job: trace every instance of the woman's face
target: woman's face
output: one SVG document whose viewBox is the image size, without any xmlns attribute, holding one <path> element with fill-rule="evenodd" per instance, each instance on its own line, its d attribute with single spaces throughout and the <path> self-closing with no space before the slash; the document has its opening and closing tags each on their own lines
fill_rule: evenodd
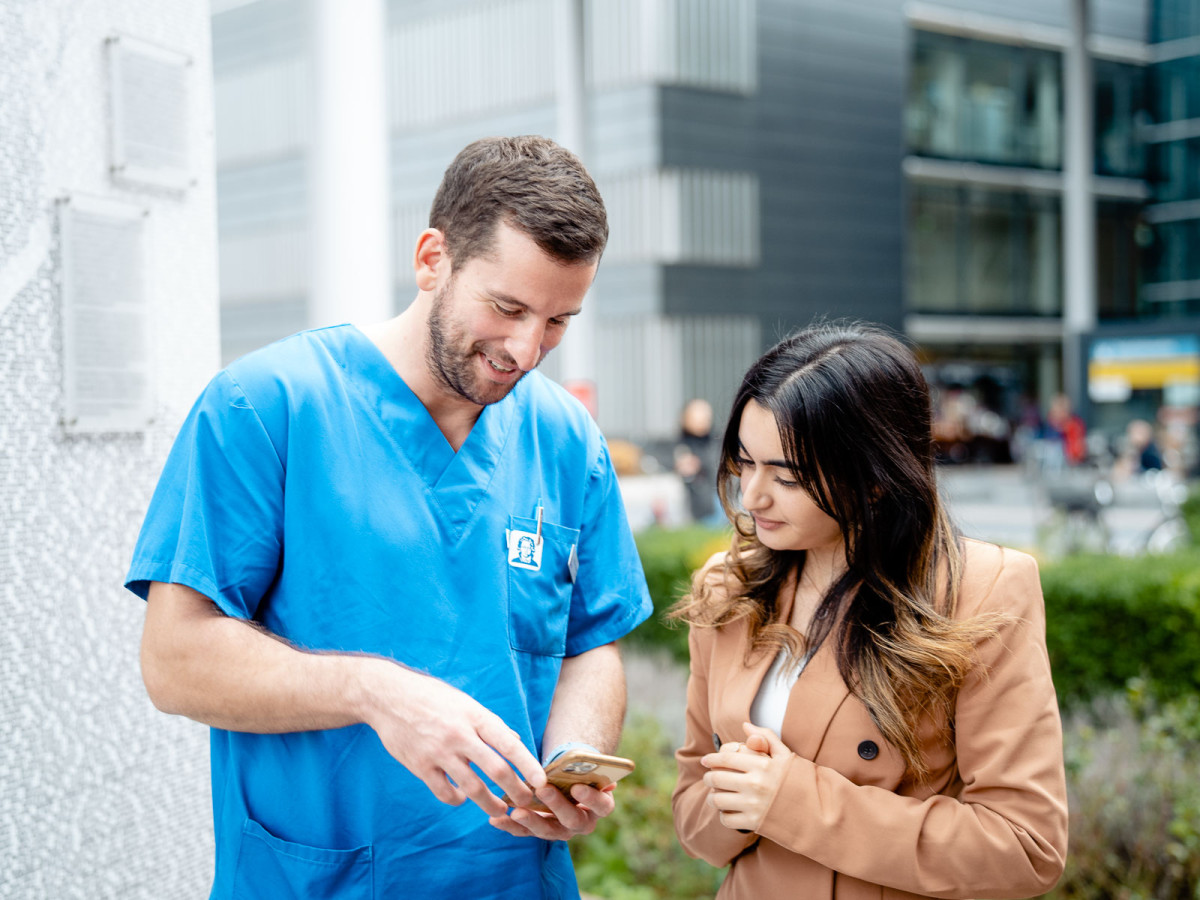
<svg viewBox="0 0 1200 900">
<path fill-rule="evenodd" d="M 842 542 L 842 534 L 836 520 L 821 510 L 806 491 L 795 482 L 786 460 L 777 424 L 770 410 L 751 400 L 743 409 L 738 432 L 740 444 L 740 484 L 743 506 L 754 518 L 757 537 L 763 545 L 775 550 L 805 550 L 836 549 Z"/>
</svg>

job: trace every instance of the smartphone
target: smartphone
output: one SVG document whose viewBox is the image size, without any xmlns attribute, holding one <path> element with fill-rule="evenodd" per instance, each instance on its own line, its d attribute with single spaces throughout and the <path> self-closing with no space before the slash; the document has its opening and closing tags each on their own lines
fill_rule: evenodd
<svg viewBox="0 0 1200 900">
<path fill-rule="evenodd" d="M 635 763 L 628 759 L 596 753 L 580 749 L 572 749 L 553 760 L 545 769 L 547 780 L 570 799 L 570 790 L 573 785 L 582 783 L 601 790 L 634 771 Z M 544 812 L 549 810 L 536 796 L 528 808 Z M 509 807 L 514 805 L 506 794 L 502 799 Z"/>
</svg>

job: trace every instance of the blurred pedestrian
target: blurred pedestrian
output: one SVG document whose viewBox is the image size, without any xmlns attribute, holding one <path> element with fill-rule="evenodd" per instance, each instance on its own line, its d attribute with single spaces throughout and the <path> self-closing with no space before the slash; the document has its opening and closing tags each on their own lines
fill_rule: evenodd
<svg viewBox="0 0 1200 900">
<path fill-rule="evenodd" d="M 1042 426 L 1040 436 L 1053 453 L 1048 461 L 1052 463 L 1057 462 L 1072 466 L 1082 464 L 1087 459 L 1087 441 L 1086 426 L 1081 417 L 1074 413 L 1068 396 L 1060 393 L 1051 400 Z"/>
<path fill-rule="evenodd" d="M 678 751 L 679 779 L 673 798 L 676 829 L 686 851 L 728 871 L 719 898 L 823 898 L 885 895 L 959 897 L 1040 895 L 1054 886 L 1064 867 L 1067 813 L 1060 719 L 1044 638 L 1045 618 L 1036 562 L 1022 553 L 963 538 L 954 530 L 939 499 L 935 478 L 928 388 L 912 353 L 896 340 L 867 326 L 814 327 L 778 344 L 750 368 L 737 395 L 723 441 L 719 482 L 721 498 L 737 532 L 729 550 L 710 559 L 672 615 L 689 622 L 691 660 L 685 745 Z"/>
<path fill-rule="evenodd" d="M 1150 422 L 1143 419 L 1134 419 L 1127 424 L 1123 438 L 1119 443 L 1118 450 L 1113 466 L 1113 478 L 1119 481 L 1135 476 L 1163 470 L 1165 466 L 1162 454 L 1155 439 L 1154 429 Z"/>
<path fill-rule="evenodd" d="M 682 412 L 679 438 L 674 450 L 674 469 L 684 483 L 691 520 L 700 523 L 710 522 L 719 509 L 716 491 L 716 471 L 719 447 L 712 433 L 713 413 L 711 405 L 704 399 L 694 398 L 685 405 Z"/>
</svg>

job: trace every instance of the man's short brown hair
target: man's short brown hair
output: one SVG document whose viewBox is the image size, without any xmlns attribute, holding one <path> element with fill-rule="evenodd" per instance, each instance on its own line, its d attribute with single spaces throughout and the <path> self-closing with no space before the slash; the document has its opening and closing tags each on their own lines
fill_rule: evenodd
<svg viewBox="0 0 1200 900">
<path fill-rule="evenodd" d="M 609 236 L 605 206 L 593 181 L 577 156 L 545 137 L 531 136 L 482 138 L 470 144 L 458 154 L 445 173 L 431 208 L 429 226 L 443 232 L 454 271 L 471 259 L 485 254 L 491 249 L 497 224 L 502 221 L 529 236 L 546 254 L 565 264 L 586 263 L 598 260 Z"/>
</svg>

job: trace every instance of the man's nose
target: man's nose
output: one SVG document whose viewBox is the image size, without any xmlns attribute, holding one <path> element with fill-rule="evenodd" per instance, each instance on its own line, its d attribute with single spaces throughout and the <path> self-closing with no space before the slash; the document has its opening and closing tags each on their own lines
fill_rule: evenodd
<svg viewBox="0 0 1200 900">
<path fill-rule="evenodd" d="M 541 345 L 545 330 L 544 326 L 539 323 L 522 323 L 517 332 L 509 337 L 506 343 L 506 348 L 517 366 L 524 371 L 531 371 L 539 364 L 542 354 Z"/>
</svg>

